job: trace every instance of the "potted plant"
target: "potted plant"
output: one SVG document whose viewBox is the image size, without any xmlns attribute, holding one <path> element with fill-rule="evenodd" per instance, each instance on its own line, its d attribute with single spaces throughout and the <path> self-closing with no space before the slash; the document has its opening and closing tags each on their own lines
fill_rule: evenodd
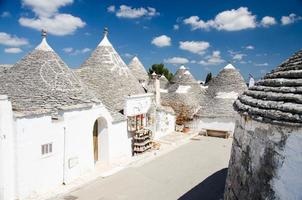
<svg viewBox="0 0 302 200">
<path fill-rule="evenodd" d="M 187 110 L 184 105 L 180 106 L 180 111 L 177 117 L 176 118 L 176 131 L 181 131 L 185 133 L 186 133 L 190 130 L 189 129 L 188 127 L 185 127 L 185 123 L 189 120 L 188 114 L 188 110 Z"/>
</svg>

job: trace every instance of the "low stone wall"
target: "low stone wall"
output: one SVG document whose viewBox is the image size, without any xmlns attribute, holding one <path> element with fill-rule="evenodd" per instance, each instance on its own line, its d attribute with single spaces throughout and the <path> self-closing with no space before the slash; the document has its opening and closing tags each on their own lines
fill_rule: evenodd
<svg viewBox="0 0 302 200">
<path fill-rule="evenodd" d="M 226 184 L 224 200 L 243 199 L 302 199 L 302 186 L 301 182 L 302 178 L 302 128 L 277 125 L 262 123 L 240 115 L 236 121 L 234 137 Z"/>
</svg>

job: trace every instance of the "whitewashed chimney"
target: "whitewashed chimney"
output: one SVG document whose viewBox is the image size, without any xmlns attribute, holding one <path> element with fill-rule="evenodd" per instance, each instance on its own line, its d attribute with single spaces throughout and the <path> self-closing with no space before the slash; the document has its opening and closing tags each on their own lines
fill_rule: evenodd
<svg viewBox="0 0 302 200">
<path fill-rule="evenodd" d="M 255 82 L 255 81 L 252 75 L 250 73 L 249 76 L 249 87 L 248 85 L 249 88 L 254 86 Z"/>
<path fill-rule="evenodd" d="M 0 199 L 15 199 L 15 180 L 14 173 L 15 169 L 14 158 L 15 160 L 14 151 L 14 137 L 13 118 L 13 114 L 12 107 L 11 103 L 6 95 L 0 95 Z"/>
<path fill-rule="evenodd" d="M 156 98 L 156 105 L 158 106 L 162 105 L 161 104 L 160 98 L 161 100 L 160 93 L 160 82 L 158 78 L 156 73 L 154 71 L 152 74 L 152 77 L 154 80 L 155 96 Z"/>
</svg>

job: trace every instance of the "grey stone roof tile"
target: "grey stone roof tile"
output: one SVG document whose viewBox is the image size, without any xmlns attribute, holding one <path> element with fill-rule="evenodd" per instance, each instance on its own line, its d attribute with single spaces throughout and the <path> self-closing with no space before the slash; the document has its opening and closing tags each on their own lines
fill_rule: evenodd
<svg viewBox="0 0 302 200">
<path fill-rule="evenodd" d="M 145 93 L 144 89 L 138 81 L 132 74 L 130 70 L 126 65 L 119 55 L 108 40 L 107 35 L 105 35 L 103 39 L 91 55 L 81 66 L 76 72 L 81 78 L 88 88 L 93 91 L 96 96 L 109 108 L 115 111 L 120 111 L 124 109 L 125 101 L 125 97 L 130 95 L 141 94 Z"/>
<path fill-rule="evenodd" d="M 21 115 L 29 115 L 53 112 L 77 105 L 81 105 L 81 107 L 90 106 L 94 103 L 101 103 L 93 94 L 89 93 L 78 77 L 75 75 L 61 59 L 48 45 L 44 37 L 40 45 L 13 66 L 0 74 L 0 94 L 6 94 L 12 102 L 13 110 Z M 46 48 L 38 48 L 42 46 Z"/>
<path fill-rule="evenodd" d="M 128 65 L 128 66 L 135 78 L 139 81 L 147 81 L 148 79 L 149 78 L 145 68 L 141 62 L 138 58 L 138 57 L 135 56 L 130 62 Z"/>
<path fill-rule="evenodd" d="M 234 104 L 235 109 L 241 114 L 248 115 L 257 120 L 272 123 L 291 125 L 297 126 L 302 126 L 302 54 L 302 50 L 300 50 L 276 68 L 266 75 L 247 91 L 242 94 Z"/>
<path fill-rule="evenodd" d="M 247 88 L 246 84 L 241 74 L 237 71 L 235 67 L 229 64 L 219 72 L 217 76 L 212 79 L 209 84 L 206 95 L 201 99 L 201 108 L 196 115 L 198 117 L 212 118 L 221 117 L 233 117 L 236 113 L 233 107 L 233 104 L 237 97 L 244 92 Z"/>
</svg>

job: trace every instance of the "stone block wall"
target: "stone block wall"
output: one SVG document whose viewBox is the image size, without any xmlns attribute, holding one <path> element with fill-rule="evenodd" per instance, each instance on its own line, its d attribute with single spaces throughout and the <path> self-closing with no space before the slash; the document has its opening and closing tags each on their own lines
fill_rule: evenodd
<svg viewBox="0 0 302 200">
<path fill-rule="evenodd" d="M 302 199 L 301 193 L 302 189 L 302 128 L 269 124 L 256 121 L 244 116 L 239 116 L 236 121 L 233 143 L 226 184 L 224 200 L 251 199 Z"/>
</svg>

